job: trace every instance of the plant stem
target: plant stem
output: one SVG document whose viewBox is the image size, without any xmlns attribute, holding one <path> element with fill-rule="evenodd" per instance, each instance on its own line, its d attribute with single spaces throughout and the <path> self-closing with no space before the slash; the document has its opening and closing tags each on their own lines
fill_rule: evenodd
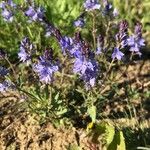
<svg viewBox="0 0 150 150">
<path fill-rule="evenodd" d="M 52 85 L 51 83 L 50 90 L 49 101 L 49 105 L 51 105 L 52 101 Z"/>
<path fill-rule="evenodd" d="M 92 29 L 93 27 L 92 32 L 94 45 L 94 50 L 96 47 L 96 28 L 95 24 L 96 26 L 95 18 L 96 20 L 95 15 L 93 12 L 92 15 L 93 20 L 92 21 L 93 25 Z"/>
<path fill-rule="evenodd" d="M 17 78 L 16 73 L 13 67 L 13 66 L 7 57 L 6 55 L 5 59 L 9 65 L 13 73 L 15 79 L 17 82 Z"/>
<path fill-rule="evenodd" d="M 112 67 L 114 60 L 113 58 L 112 60 L 106 73 L 104 77 L 103 82 L 104 82 L 108 74 Z"/>
</svg>

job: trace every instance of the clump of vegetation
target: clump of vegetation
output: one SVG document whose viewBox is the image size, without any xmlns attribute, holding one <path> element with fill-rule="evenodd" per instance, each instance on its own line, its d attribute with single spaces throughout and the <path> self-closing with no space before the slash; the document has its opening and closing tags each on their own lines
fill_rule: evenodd
<svg viewBox="0 0 150 150">
<path fill-rule="evenodd" d="M 10 38 L 7 43 L 4 35 L 1 45 L 0 56 L 1 65 L 0 68 L 0 75 L 1 79 L 0 86 L 0 93 L 6 93 L 11 90 L 16 91 L 25 99 L 21 103 L 30 114 L 36 114 L 39 118 L 41 124 L 49 121 L 56 125 L 64 120 L 65 123 L 69 123 L 76 127 L 87 127 L 89 134 L 92 138 L 92 142 L 97 144 L 101 141 L 103 149 L 118 150 L 125 150 L 127 144 L 124 138 L 124 134 L 119 127 L 113 125 L 109 122 L 97 122 L 103 118 L 110 118 L 116 114 L 113 112 L 111 117 L 104 112 L 104 108 L 108 102 L 117 100 L 128 103 L 128 107 L 123 109 L 123 116 L 128 118 L 137 116 L 135 107 L 133 107 L 132 100 L 136 99 L 140 96 L 139 91 L 141 87 L 137 90 L 133 87 L 131 82 L 127 83 L 125 77 L 130 80 L 130 76 L 127 72 L 130 67 L 131 62 L 142 56 L 142 49 L 145 45 L 145 41 L 142 35 L 142 25 L 139 20 L 135 21 L 135 25 L 129 24 L 126 19 L 120 19 L 119 12 L 109 1 L 105 0 L 100 2 L 97 0 L 87 0 L 83 2 L 83 7 L 77 6 L 70 10 L 69 5 L 73 5 L 73 2 L 65 1 L 62 6 L 59 0 L 55 5 L 60 7 L 60 12 L 66 10 L 63 15 L 63 19 L 68 20 L 65 25 L 70 29 L 66 29 L 64 24 L 59 16 L 52 18 L 58 13 L 54 12 L 50 13 L 50 7 L 48 2 L 41 3 L 40 1 L 36 3 L 30 1 L 26 2 L 15 3 L 11 0 L 7 2 L 2 1 L 0 5 L 1 11 L 2 26 L 6 25 L 4 33 L 12 27 L 11 33 L 7 33 L 6 38 Z M 18 33 L 17 38 L 13 39 L 14 33 Z M 77 18 L 71 24 L 70 20 L 73 20 L 73 16 Z M 15 46 L 6 50 L 5 49 L 13 45 Z M 122 115 L 118 113 L 117 114 L 119 118 Z M 81 12 L 76 11 L 76 9 L 81 10 Z M 120 82 L 122 78 L 124 82 Z M 18 38 L 20 41 L 18 45 Z M 69 9 L 70 13 L 68 14 Z"/>
</svg>

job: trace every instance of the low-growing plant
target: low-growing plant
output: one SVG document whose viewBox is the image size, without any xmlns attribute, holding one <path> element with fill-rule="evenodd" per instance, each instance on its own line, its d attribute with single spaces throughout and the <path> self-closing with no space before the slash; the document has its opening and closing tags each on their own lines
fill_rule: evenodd
<svg viewBox="0 0 150 150">
<path fill-rule="evenodd" d="M 6 92 L 11 89 L 15 90 L 26 97 L 25 101 L 22 103 L 25 103 L 29 112 L 38 114 L 42 120 L 59 120 L 63 118 L 68 118 L 75 124 L 79 126 L 87 126 L 90 121 L 91 125 L 95 123 L 97 119 L 102 117 L 102 112 L 101 108 L 107 99 L 112 98 L 112 96 L 120 94 L 116 79 L 117 71 L 114 70 L 123 64 L 128 68 L 130 63 L 136 54 L 137 55 L 142 56 L 141 48 L 145 45 L 145 41 L 142 37 L 142 25 L 139 21 L 135 23 L 134 30 L 131 26 L 130 33 L 128 32 L 129 28 L 127 20 L 120 20 L 118 17 L 118 11 L 107 0 L 103 0 L 101 3 L 97 0 L 86 0 L 83 4 L 83 11 L 74 22 L 74 32 L 69 35 L 63 35 L 63 32 L 53 24 L 49 18 L 47 13 L 44 8 L 39 6 L 31 1 L 22 5 L 16 4 L 10 0 L 7 2 L 2 1 L 0 5 L 1 9 L 1 15 L 5 22 L 11 25 L 14 21 L 16 26 L 23 23 L 17 23 L 17 15 L 20 14 L 26 18 L 26 28 L 30 36 L 22 35 L 24 38 L 20 42 L 18 54 L 18 60 L 15 55 L 16 60 L 9 60 L 9 54 L 7 54 L 5 50 L 1 49 L 0 54 L 0 59 L 1 63 L 0 70 L 1 79 L 0 88 L 0 92 Z M 118 131 L 115 136 L 118 138 L 122 138 L 122 132 Z M 125 71 L 118 75 L 121 77 L 127 72 Z M 106 145 L 109 142 L 108 147 L 113 141 L 113 137 L 111 142 L 106 141 Z M 36 30 L 34 37 L 31 30 Z M 107 131 L 109 132 L 110 127 Z"/>
</svg>

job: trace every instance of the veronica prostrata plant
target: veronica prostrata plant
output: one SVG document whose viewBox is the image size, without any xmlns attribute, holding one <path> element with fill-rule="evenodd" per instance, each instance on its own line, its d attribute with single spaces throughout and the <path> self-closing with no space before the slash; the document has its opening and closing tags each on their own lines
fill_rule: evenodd
<svg viewBox="0 0 150 150">
<path fill-rule="evenodd" d="M 46 40 L 50 38 L 51 42 L 38 48 L 33 39 L 25 35 L 20 42 L 18 53 L 19 64 L 13 64 L 10 62 L 8 57 L 1 52 L 0 56 L 1 60 L 6 66 L 0 65 L 0 75 L 2 79 L 0 85 L 0 91 L 5 92 L 9 90 L 10 85 L 13 85 L 13 90 L 18 90 L 20 93 L 28 96 L 27 102 L 29 107 L 28 108 L 34 112 L 41 114 L 45 117 L 69 117 L 75 119 L 76 116 L 90 116 L 94 123 L 96 119 L 96 114 L 99 118 L 102 110 L 99 110 L 99 106 L 104 94 L 105 88 L 107 86 L 111 87 L 113 82 L 109 82 L 116 76 L 110 72 L 112 72 L 112 68 L 120 64 L 124 64 L 128 59 L 127 54 L 132 55 L 142 55 L 141 48 L 145 45 L 145 41 L 142 37 L 142 25 L 138 21 L 135 25 L 133 34 L 128 32 L 129 28 L 127 20 L 119 20 L 119 11 L 107 0 L 100 1 L 96 0 L 86 0 L 84 1 L 81 14 L 73 21 L 74 28 L 73 34 L 67 35 L 63 35 L 63 32 L 52 23 L 46 16 L 46 11 L 42 6 L 38 6 L 33 3 L 26 3 L 25 7 L 14 4 L 12 0 L 6 2 L 2 1 L 0 5 L 2 18 L 6 21 L 12 22 L 17 13 L 14 9 L 18 8 L 18 11 L 22 13 L 27 19 L 28 24 L 39 24 L 43 29 L 42 39 Z M 21 72 L 17 74 L 20 68 Z M 55 43 L 56 47 L 51 43 Z"/>
</svg>

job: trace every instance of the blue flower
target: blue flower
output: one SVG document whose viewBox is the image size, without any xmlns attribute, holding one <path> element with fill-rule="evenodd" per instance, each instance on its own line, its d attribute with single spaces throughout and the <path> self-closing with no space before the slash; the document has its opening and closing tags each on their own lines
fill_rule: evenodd
<svg viewBox="0 0 150 150">
<path fill-rule="evenodd" d="M 51 60 L 50 60 L 46 58 L 44 57 L 46 56 L 42 56 L 42 58 L 41 56 L 37 64 L 33 65 L 33 67 L 34 71 L 38 74 L 39 78 L 42 83 L 49 84 L 53 81 L 53 77 L 54 73 L 58 71 L 58 66 L 54 64 L 52 64 Z"/>
<path fill-rule="evenodd" d="M 12 0 L 8 0 L 7 4 L 11 7 L 14 8 L 16 8 L 17 5 L 15 3 L 14 4 Z"/>
<path fill-rule="evenodd" d="M 25 15 L 29 17 L 31 20 L 32 21 L 33 20 L 34 21 L 38 21 L 36 20 L 40 21 L 43 21 L 43 19 L 45 11 L 42 7 L 39 7 L 36 9 L 31 6 L 29 6 L 28 10 L 25 11 Z"/>
<path fill-rule="evenodd" d="M 19 56 L 20 61 L 28 63 L 27 64 L 28 66 L 31 60 L 31 54 L 30 54 L 33 49 L 33 45 L 30 43 L 29 39 L 25 37 L 21 42 L 20 49 L 18 53 L 18 58 Z"/>
<path fill-rule="evenodd" d="M 11 9 L 14 8 L 16 8 L 16 4 L 13 3 L 12 0 L 8 0 L 8 2 L 6 2 L 2 1 L 0 4 L 0 8 L 2 9 L 1 14 L 5 21 L 12 22 L 13 20 L 13 13 Z"/>
<path fill-rule="evenodd" d="M 86 87 L 92 87 L 96 84 L 95 83 L 97 76 L 98 66 L 96 61 L 94 60 L 88 59 L 83 56 L 84 57 L 76 58 L 75 59 L 73 68 L 73 72 L 79 75 L 81 79 L 85 82 Z"/>
<path fill-rule="evenodd" d="M 13 86 L 11 82 L 7 80 L 6 80 L 1 83 L 0 84 L 0 92 L 5 92 L 10 88 L 12 87 L 13 89 Z"/>
<path fill-rule="evenodd" d="M 120 48 L 115 47 L 114 50 L 113 54 L 112 55 L 112 59 L 116 59 L 115 58 L 119 60 L 121 60 L 124 55 L 119 49 Z"/>
<path fill-rule="evenodd" d="M 73 42 L 72 38 L 65 36 L 63 37 L 61 37 L 59 41 L 61 49 L 62 49 L 63 54 L 67 53 L 66 52 L 66 50 L 68 50 L 72 49 Z"/>
<path fill-rule="evenodd" d="M 78 19 L 74 21 L 74 25 L 75 27 L 79 27 L 82 28 L 85 24 L 84 18 L 81 17 L 79 18 Z"/>
<path fill-rule="evenodd" d="M 10 0 L 7 0 L 9 1 L 7 2 L 4 1 L 0 2 L 0 8 L 4 8 L 3 9 L 7 7 L 8 6 L 9 7 L 16 8 L 16 4 L 12 2 L 14 1 Z"/>
<path fill-rule="evenodd" d="M 1 10 L 3 11 L 1 12 L 2 16 L 3 17 L 5 21 L 12 22 L 13 20 L 13 13 L 9 10 L 5 8 Z"/>
<path fill-rule="evenodd" d="M 0 67 L 0 76 L 4 77 L 5 76 L 10 72 L 5 68 L 1 66 Z"/>
<path fill-rule="evenodd" d="M 82 56 L 82 44 L 80 43 L 75 43 L 77 44 L 74 43 L 72 47 L 69 52 L 70 52 L 71 56 L 77 58 L 83 57 Z"/>
<path fill-rule="evenodd" d="M 134 35 L 131 36 L 127 39 L 128 43 L 129 47 L 130 45 L 130 49 L 128 49 L 132 52 L 135 52 L 136 54 L 141 55 L 140 48 L 144 46 L 145 46 L 145 41 L 142 37 L 142 25 L 139 23 L 137 23 L 137 25 L 135 27 Z"/>
<path fill-rule="evenodd" d="M 86 0 L 84 3 L 84 7 L 86 11 L 91 11 L 96 9 L 100 9 L 101 5 L 99 4 L 98 0 Z"/>
<path fill-rule="evenodd" d="M 103 13 L 104 15 L 108 15 L 112 9 L 112 5 L 107 1 L 109 0 L 103 0 L 103 4 L 104 8 Z"/>
<path fill-rule="evenodd" d="M 146 41 L 142 38 L 137 38 L 134 36 L 130 36 L 128 39 L 128 44 L 130 47 L 129 51 L 130 50 L 132 52 L 134 52 L 140 55 L 141 55 L 140 48 L 146 45 L 145 44 L 144 42 Z"/>
</svg>

